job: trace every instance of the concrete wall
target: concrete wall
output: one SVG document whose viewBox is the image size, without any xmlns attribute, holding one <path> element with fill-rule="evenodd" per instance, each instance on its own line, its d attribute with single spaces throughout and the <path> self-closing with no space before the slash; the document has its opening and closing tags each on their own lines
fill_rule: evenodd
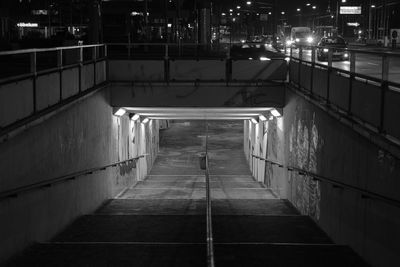
<svg viewBox="0 0 400 267">
<path fill-rule="evenodd" d="M 380 83 L 362 78 L 356 78 L 350 81 L 349 74 L 333 69 L 329 75 L 326 67 L 316 66 L 312 68 L 311 64 L 307 63 L 300 64 L 292 59 L 289 66 L 290 74 L 290 79 L 293 83 L 298 84 L 305 90 L 311 90 L 312 84 L 312 92 L 314 97 L 321 98 L 325 100 L 329 100 L 330 105 L 336 107 L 345 113 L 349 113 L 357 119 L 368 124 L 377 129 L 381 127 L 384 133 L 399 142 L 400 138 L 400 125 L 397 117 L 400 111 L 400 106 L 398 105 L 400 98 L 400 87 L 389 86 L 387 90 L 383 90 Z M 382 102 L 385 105 L 381 107 Z M 380 120 L 383 116 L 383 121 Z"/>
<path fill-rule="evenodd" d="M 70 97 L 79 93 L 79 83 L 81 83 L 81 90 L 84 91 L 106 81 L 106 63 L 104 60 L 96 63 L 96 74 L 94 68 L 94 64 L 89 64 L 83 65 L 81 70 L 77 67 L 65 69 L 60 72 L 53 72 L 39 75 L 36 79 L 30 78 L 6 84 L 0 85 L 0 127 L 5 127 L 17 121 L 25 118 L 31 115 L 36 111 L 40 111 Z M 36 109 L 35 111 L 34 102 L 36 103 Z M 36 89 L 36 95 L 33 94 Z M 80 70 L 81 75 L 78 74 Z"/>
<path fill-rule="evenodd" d="M 250 157 L 251 153 L 285 164 L 307 170 L 349 185 L 395 199 L 400 201 L 400 182 L 398 175 L 400 171 L 400 161 L 393 156 L 382 150 L 354 131 L 298 95 L 289 90 L 286 93 L 286 105 L 283 113 L 285 117 L 255 124 L 246 121 L 244 127 L 244 149 L 254 176 L 264 183 L 282 198 L 287 198 L 302 214 L 310 216 L 338 244 L 349 245 L 353 249 L 373 266 L 395 266 L 400 260 L 400 246 L 398 242 L 400 238 L 400 209 L 376 200 L 363 198 L 360 193 L 341 188 L 335 187 L 326 182 L 315 181 L 310 177 L 267 164 L 263 165 L 261 161 Z"/>
<path fill-rule="evenodd" d="M 110 92 L 107 88 L 86 99 L 76 103 L 68 109 L 61 111 L 50 118 L 5 142 L 0 144 L 0 189 L 4 191 L 50 179 L 91 168 L 99 167 L 143 154 L 149 154 L 135 164 L 126 164 L 122 166 L 109 168 L 86 176 L 82 176 L 72 180 L 18 195 L 18 197 L 0 200 L 0 262 L 33 242 L 47 241 L 74 220 L 77 216 L 92 212 L 107 199 L 113 197 L 145 176 L 149 170 L 158 151 L 158 122 L 154 121 L 144 125 L 137 122 L 133 122 L 126 116 L 119 118 L 111 114 L 113 110 L 110 104 Z"/>
<path fill-rule="evenodd" d="M 262 182 L 266 187 L 271 189 L 279 198 L 287 198 L 287 183 L 286 170 L 277 166 L 251 156 L 254 155 L 274 161 L 279 162 L 284 162 L 284 145 L 283 118 L 274 118 L 273 120 L 262 122 L 255 124 L 248 120 L 244 121 L 244 148 L 246 157 L 253 175 L 257 181 Z"/>
<path fill-rule="evenodd" d="M 211 60 L 193 60 L 184 59 L 180 60 L 169 60 L 168 63 L 163 60 L 109 60 L 109 77 L 111 81 L 116 82 L 139 82 L 150 81 L 157 82 L 166 81 L 167 75 L 171 81 L 193 81 L 197 80 L 221 82 L 231 79 L 234 81 L 239 80 L 251 81 L 264 80 L 277 80 L 284 81 L 287 77 L 287 62 L 283 59 L 276 59 L 267 61 L 253 60 L 233 60 L 230 68 L 228 68 L 228 61 L 220 59 Z M 169 68 L 165 67 L 169 64 Z"/>
<path fill-rule="evenodd" d="M 205 83 L 196 85 L 183 83 L 157 84 L 140 83 L 130 84 L 112 84 L 112 105 L 118 107 L 124 106 L 143 107 L 234 107 L 263 106 L 283 108 L 285 90 L 284 85 L 261 85 L 257 86 L 242 84 L 232 84 L 228 86 L 224 84 L 209 84 Z"/>
<path fill-rule="evenodd" d="M 287 198 L 302 214 L 311 216 L 336 243 L 350 246 L 373 266 L 395 266 L 400 260 L 399 252 L 400 248 L 400 209 L 376 200 L 363 198 L 360 193 L 341 188 L 335 187 L 326 182 L 315 181 L 310 177 L 267 164 L 263 174 L 261 161 L 249 158 L 250 152 L 292 166 L 307 170 L 349 185 L 376 193 L 393 199 L 400 200 L 400 182 L 398 175 L 400 171 L 400 161 L 335 119 L 300 96 L 289 90 L 286 93 L 286 102 L 283 119 L 277 119 L 263 123 L 255 124 L 247 121 L 244 126 L 245 138 L 244 148 L 254 175 L 258 180 L 262 181 L 282 198 Z"/>
</svg>

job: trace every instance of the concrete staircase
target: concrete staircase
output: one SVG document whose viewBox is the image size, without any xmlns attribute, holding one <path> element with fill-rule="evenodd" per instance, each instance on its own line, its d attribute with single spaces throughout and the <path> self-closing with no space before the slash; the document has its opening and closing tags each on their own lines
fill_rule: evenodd
<svg viewBox="0 0 400 267">
<path fill-rule="evenodd" d="M 112 199 L 94 213 L 80 218 L 48 243 L 36 244 L 9 263 L 9 266 L 179 266 L 206 266 L 206 225 L 205 176 L 199 168 L 197 154 L 202 150 L 202 142 L 195 131 L 196 127 L 188 127 L 186 133 L 183 127 L 172 128 L 163 134 L 163 148 L 150 175 L 145 180 L 138 183 L 117 199 Z M 240 131 L 236 136 L 231 136 L 228 144 L 221 138 L 223 131 L 218 127 L 210 135 L 212 205 L 215 260 L 216 266 L 359 266 L 365 265 L 359 257 L 348 247 L 333 244 L 329 237 L 308 217 L 300 215 L 294 207 L 286 200 L 276 199 L 270 191 L 254 180 L 250 174 L 240 146 L 235 147 L 240 140 Z M 171 142 L 177 135 L 179 130 L 184 137 Z M 184 140 L 190 130 L 192 138 Z"/>
</svg>

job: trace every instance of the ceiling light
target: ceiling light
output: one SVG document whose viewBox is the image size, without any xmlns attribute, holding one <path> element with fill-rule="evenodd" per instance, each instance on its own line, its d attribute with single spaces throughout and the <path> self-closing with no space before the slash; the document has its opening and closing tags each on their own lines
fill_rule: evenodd
<svg viewBox="0 0 400 267">
<path fill-rule="evenodd" d="M 114 115 L 119 117 L 123 116 L 126 112 L 126 110 L 122 108 L 119 108 L 114 114 Z"/>
<path fill-rule="evenodd" d="M 272 111 L 271 109 L 271 113 L 274 117 L 278 117 L 282 116 L 280 112 L 275 109 L 273 109 Z"/>
<path fill-rule="evenodd" d="M 135 114 L 131 119 L 133 121 L 135 121 L 139 119 L 140 117 L 140 115 L 139 114 Z"/>
</svg>

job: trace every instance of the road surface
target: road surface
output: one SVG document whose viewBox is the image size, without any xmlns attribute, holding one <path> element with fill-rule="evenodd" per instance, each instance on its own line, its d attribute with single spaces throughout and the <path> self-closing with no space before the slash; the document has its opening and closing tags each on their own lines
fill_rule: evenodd
<svg viewBox="0 0 400 267">
<path fill-rule="evenodd" d="M 382 78 L 382 56 L 378 55 L 364 54 L 360 52 L 356 54 L 356 73 L 365 75 L 376 78 Z M 400 56 L 395 57 L 390 57 L 389 64 L 389 81 L 394 82 L 400 84 Z M 333 67 L 345 70 L 350 71 L 350 61 L 334 61 L 332 64 Z M 303 50 L 303 60 L 310 61 L 312 57 L 311 50 Z M 298 59 L 299 56 L 298 49 L 293 49 L 293 56 Z M 315 62 L 325 65 L 329 64 L 325 61 L 319 61 L 315 57 Z M 285 52 L 289 55 L 289 49 Z"/>
</svg>

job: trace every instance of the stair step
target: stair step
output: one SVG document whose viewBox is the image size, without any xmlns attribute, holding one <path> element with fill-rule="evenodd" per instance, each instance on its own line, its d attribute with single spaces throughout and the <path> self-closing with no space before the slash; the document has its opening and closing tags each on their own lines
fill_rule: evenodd
<svg viewBox="0 0 400 267">
<path fill-rule="evenodd" d="M 212 215 L 235 215 L 239 216 L 252 215 L 299 215 L 298 211 L 291 205 L 289 201 L 286 200 L 276 199 L 218 199 L 218 200 L 214 199 L 212 202 Z"/>
<path fill-rule="evenodd" d="M 114 199 L 96 211 L 96 214 L 113 215 L 201 215 L 205 216 L 206 210 L 206 204 L 205 200 L 181 199 Z"/>
<path fill-rule="evenodd" d="M 206 209 L 206 204 L 205 200 L 182 199 L 114 199 L 96 211 L 96 214 L 111 215 L 205 215 Z M 265 200 L 249 199 L 214 199 L 212 202 L 212 213 L 215 215 L 276 215 L 299 215 L 298 211 L 286 200 L 272 199 Z"/>
<path fill-rule="evenodd" d="M 217 243 L 237 243 L 244 242 L 267 243 L 299 243 L 322 244 L 332 244 L 331 240 L 309 217 L 296 215 L 297 216 L 231 216 L 226 215 L 222 216 L 213 216 L 213 225 L 214 241 Z"/>
<path fill-rule="evenodd" d="M 205 199 L 206 195 L 206 191 L 205 188 L 134 188 L 126 191 L 120 198 L 141 199 Z M 273 199 L 277 198 L 272 194 L 272 192 L 264 188 L 215 188 L 211 189 L 211 199 Z"/>
<path fill-rule="evenodd" d="M 87 215 L 78 219 L 63 232 L 53 239 L 54 242 L 157 242 L 161 242 L 194 243 L 205 242 L 206 230 L 206 220 L 205 216 L 199 216 L 191 215 L 183 216 L 147 215 L 126 215 L 120 216 L 116 215 L 112 216 L 98 215 Z"/>
<path fill-rule="evenodd" d="M 52 267 L 56 266 L 61 267 L 81 267 L 85 266 L 108 267 L 144 266 L 149 267 L 181 266 L 206 267 L 206 246 L 202 244 L 196 245 L 191 244 L 161 245 L 147 245 L 119 244 L 37 244 L 28 249 L 19 257 L 11 260 L 6 266 L 22 267 L 29 266 Z"/>
<path fill-rule="evenodd" d="M 183 181 L 161 181 L 145 180 L 147 181 L 140 182 L 133 188 L 137 189 L 141 189 L 145 188 L 149 189 L 156 188 L 167 188 L 165 189 L 174 188 L 205 188 L 207 184 L 203 181 L 196 182 L 181 180 Z M 223 187 L 230 188 L 263 188 L 259 183 L 252 181 L 244 181 L 240 182 L 234 181 L 211 181 L 210 184 L 211 188 L 219 188 Z"/>
<path fill-rule="evenodd" d="M 299 267 L 333 267 L 342 266 L 340 267 L 368 266 L 364 261 L 347 246 L 331 245 L 308 245 L 274 244 L 252 245 L 228 245 L 214 244 L 215 266 L 243 267 L 241 266 L 263 267 L 267 266 L 282 267 L 294 266 Z"/>
</svg>

